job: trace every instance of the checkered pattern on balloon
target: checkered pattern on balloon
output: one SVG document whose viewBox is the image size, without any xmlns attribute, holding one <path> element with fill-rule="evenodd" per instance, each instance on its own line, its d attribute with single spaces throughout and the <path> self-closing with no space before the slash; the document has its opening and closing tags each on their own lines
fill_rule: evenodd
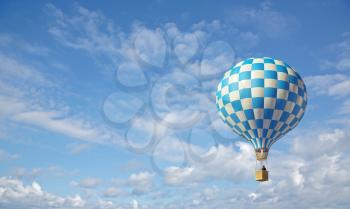
<svg viewBox="0 0 350 209">
<path fill-rule="evenodd" d="M 255 149 L 257 160 L 265 160 L 272 144 L 298 125 L 304 114 L 307 103 L 307 94 L 305 85 L 299 74 L 291 67 L 286 63 L 280 60 L 265 57 L 263 58 L 249 58 L 239 63 L 227 71 L 218 86 L 216 96 L 216 105 L 220 115 L 224 122 L 230 126 L 234 132 L 251 142 Z"/>
</svg>

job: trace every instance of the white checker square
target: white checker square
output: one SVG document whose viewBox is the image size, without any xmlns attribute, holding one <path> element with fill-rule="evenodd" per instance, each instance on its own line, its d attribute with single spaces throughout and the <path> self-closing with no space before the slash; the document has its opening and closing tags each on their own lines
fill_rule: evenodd
<svg viewBox="0 0 350 209">
<path fill-rule="evenodd" d="M 249 125 L 251 129 L 256 129 L 256 127 L 257 129 L 256 124 L 254 120 L 248 120 Z"/>
<path fill-rule="evenodd" d="M 239 74 L 238 73 L 231 75 L 228 79 L 228 83 L 230 84 L 236 82 L 240 81 L 239 80 Z"/>
<path fill-rule="evenodd" d="M 229 97 L 231 101 L 240 100 L 240 98 L 239 91 L 233 91 L 229 93 Z"/>
<path fill-rule="evenodd" d="M 297 100 L 296 102 L 301 108 L 303 101 L 303 97 L 299 96 L 297 96 Z"/>
<path fill-rule="evenodd" d="M 241 99 L 241 103 L 243 110 L 253 109 L 252 102 L 252 98 L 243 98 L 245 99 Z"/>
<path fill-rule="evenodd" d="M 274 98 L 265 97 L 264 100 L 264 108 L 275 109 L 276 101 L 276 99 Z"/>
<path fill-rule="evenodd" d="M 277 89 L 277 98 L 282 99 L 283 99 L 287 100 L 289 92 L 288 90 L 281 89 Z"/>
<path fill-rule="evenodd" d="M 271 70 L 276 71 L 276 65 L 272 63 L 264 63 L 264 69 L 267 70 Z"/>
<path fill-rule="evenodd" d="M 264 79 L 264 87 L 268 87 L 277 88 L 277 80 L 273 79 Z"/>
<path fill-rule="evenodd" d="M 289 91 L 293 92 L 297 94 L 298 92 L 298 86 L 292 83 L 289 83 Z"/>
<path fill-rule="evenodd" d="M 238 87 L 239 90 L 247 88 L 251 88 L 251 80 L 241 80 L 240 82 L 239 80 Z"/>
<path fill-rule="evenodd" d="M 282 110 L 278 110 L 276 108 L 273 112 L 273 114 L 272 118 L 275 120 L 279 121 L 283 111 Z"/>
<path fill-rule="evenodd" d="M 295 76 L 295 71 L 289 67 L 287 67 L 288 74 L 291 75 Z"/>
<path fill-rule="evenodd" d="M 254 108 L 253 110 L 255 119 L 264 119 L 264 109 L 262 108 Z"/>
<path fill-rule="evenodd" d="M 245 115 L 243 111 L 239 111 L 235 113 L 241 122 L 242 121 L 246 121 L 247 120 Z"/>
<path fill-rule="evenodd" d="M 222 98 L 217 101 L 217 102 L 219 106 L 219 107 L 223 107 L 224 106 L 223 103 Z"/>
<path fill-rule="evenodd" d="M 264 70 L 255 70 L 251 71 L 251 79 L 262 78 L 264 78 Z"/>
<path fill-rule="evenodd" d="M 238 124 L 237 122 L 237 126 L 242 130 L 242 132 L 246 131 L 246 130 L 242 123 L 240 121 Z"/>
<path fill-rule="evenodd" d="M 234 110 L 231 103 L 227 103 L 229 104 L 226 104 L 224 108 L 229 115 L 233 114 L 234 112 Z"/>
<path fill-rule="evenodd" d="M 263 122 L 263 128 L 265 129 L 269 129 L 271 122 L 271 120 L 269 119 L 264 119 Z"/>
<path fill-rule="evenodd" d="M 277 72 L 277 79 L 279 80 L 288 81 L 288 74 L 283 72 Z"/>
<path fill-rule="evenodd" d="M 284 66 L 284 62 L 280 60 L 275 59 L 274 61 L 276 65 L 280 65 Z"/>
<path fill-rule="evenodd" d="M 224 86 L 221 90 L 221 95 L 223 98 L 223 96 L 228 94 L 229 92 L 229 88 L 227 84 L 226 86 Z"/>
<path fill-rule="evenodd" d="M 263 131 L 260 127 L 259 129 L 257 129 L 259 139 L 260 138 L 261 138 L 263 134 Z"/>
<path fill-rule="evenodd" d="M 253 58 L 253 63 L 264 63 L 264 59 L 262 58 L 255 58 L 254 60 Z"/>
<path fill-rule="evenodd" d="M 297 117 L 299 120 L 304 112 L 303 110 L 300 110 L 296 117 Z"/>
<path fill-rule="evenodd" d="M 252 98 L 259 97 L 264 97 L 264 88 L 262 87 L 258 87 L 254 88 L 251 88 L 251 94 Z"/>
<path fill-rule="evenodd" d="M 294 102 L 288 101 L 287 101 L 284 109 L 285 111 L 291 113 L 293 111 L 295 104 Z"/>
<path fill-rule="evenodd" d="M 290 114 L 286 121 L 286 124 L 290 124 L 295 117 L 295 115 L 291 114 Z"/>
<path fill-rule="evenodd" d="M 241 65 L 240 72 L 242 72 L 251 71 L 252 67 L 252 65 L 250 64 L 246 64 L 242 66 Z"/>
</svg>

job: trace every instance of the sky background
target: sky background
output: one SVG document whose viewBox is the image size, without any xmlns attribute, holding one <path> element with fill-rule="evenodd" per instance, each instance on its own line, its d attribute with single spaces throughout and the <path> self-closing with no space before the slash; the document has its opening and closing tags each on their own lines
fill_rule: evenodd
<svg viewBox="0 0 350 209">
<path fill-rule="evenodd" d="M 23 208 L 70 208 L 166 209 L 259 208 L 348 208 L 350 187 L 350 132 L 350 12 L 350 4 L 347 0 L 301 1 L 153 1 L 58 1 L 2 1 L 0 3 L 0 208 L 12 209 Z M 229 130 L 220 119 L 215 106 L 216 86 L 227 69 L 244 58 L 266 56 L 283 60 L 296 69 L 306 83 L 309 98 L 305 116 L 298 126 L 272 147 L 269 156 L 270 181 L 262 183 L 254 182 L 255 157 L 252 146 Z"/>
</svg>

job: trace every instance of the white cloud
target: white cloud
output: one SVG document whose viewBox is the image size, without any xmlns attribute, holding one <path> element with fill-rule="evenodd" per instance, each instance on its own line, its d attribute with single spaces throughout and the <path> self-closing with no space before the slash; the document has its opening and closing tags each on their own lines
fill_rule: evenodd
<svg viewBox="0 0 350 209">
<path fill-rule="evenodd" d="M 13 118 L 16 121 L 28 124 L 37 126 L 42 128 L 69 136 L 75 138 L 92 142 L 105 144 L 106 143 L 112 144 L 118 141 L 112 133 L 99 127 L 97 127 L 90 123 L 90 122 L 80 118 L 66 117 L 61 112 L 53 111 L 30 111 L 26 112 L 19 113 L 13 116 Z"/>
<path fill-rule="evenodd" d="M 43 190 L 41 186 L 36 182 L 34 182 L 30 185 L 24 185 L 20 180 L 1 177 L 0 180 L 0 205 L 5 208 L 9 208 L 13 209 L 20 208 L 28 208 L 28 207 L 41 209 L 48 208 L 57 208 L 61 209 L 68 208 L 84 208 L 86 201 L 82 199 L 79 195 L 72 197 L 62 197 L 54 195 Z"/>
<path fill-rule="evenodd" d="M 74 181 L 70 183 L 72 184 L 70 185 L 80 187 L 82 188 L 93 189 L 99 186 L 100 184 L 101 186 L 102 180 L 98 178 L 89 177 L 91 178 L 86 178 L 82 179 L 78 182 Z"/>
<path fill-rule="evenodd" d="M 48 79 L 43 76 L 40 72 L 36 70 L 32 67 L 19 61 L 16 59 L 3 54 L 4 53 L 0 52 L 0 72 L 2 76 L 1 79 L 2 81 L 6 79 L 8 79 L 23 82 L 29 82 L 34 85 L 37 86 L 37 85 L 52 86 L 53 84 L 52 82 L 48 81 Z"/>
<path fill-rule="evenodd" d="M 336 54 L 336 59 L 331 61 L 332 60 L 326 60 L 321 63 L 321 67 L 323 68 L 332 69 L 336 69 L 340 71 L 346 71 L 350 70 L 350 56 L 349 58 L 350 50 L 350 34 L 348 33 L 344 33 L 341 41 L 338 42 L 333 44 L 329 47 L 331 52 Z"/>
<path fill-rule="evenodd" d="M 232 12 L 231 20 L 235 23 L 239 24 L 243 24 L 250 25 L 255 30 L 259 33 L 271 38 L 280 38 L 285 36 L 289 36 L 293 33 L 298 26 L 297 19 L 293 16 L 283 13 L 276 9 L 274 9 L 272 3 L 268 1 L 264 1 L 259 5 L 256 4 L 255 7 L 237 9 Z"/>
<path fill-rule="evenodd" d="M 143 194 L 152 191 L 153 187 L 154 187 L 153 180 L 154 174 L 149 172 L 139 172 L 141 173 L 136 173 L 131 175 L 128 180 L 127 183 L 127 184 L 133 188 L 133 194 Z"/>
<path fill-rule="evenodd" d="M 77 4 L 75 6 L 75 14 L 71 16 L 64 14 L 61 10 L 57 8 L 52 4 L 48 3 L 47 6 L 48 12 L 55 18 L 55 22 L 50 26 L 49 31 L 55 38 L 65 45 L 76 49 L 80 49 L 85 50 L 93 54 L 98 52 L 107 53 L 111 55 L 116 55 L 117 51 L 118 37 L 116 32 L 113 26 L 109 20 L 104 17 L 104 15 L 98 12 L 91 11 Z"/>
<path fill-rule="evenodd" d="M 118 196 L 122 194 L 122 191 L 119 189 L 114 187 L 110 187 L 108 188 L 103 192 L 103 196 L 109 198 L 117 197 Z"/>
<path fill-rule="evenodd" d="M 305 77 L 305 82 L 308 90 L 315 95 L 325 95 L 339 97 L 344 97 L 350 94 L 350 77 L 344 74 L 326 74 L 322 75 L 318 75 Z"/>
<path fill-rule="evenodd" d="M 217 147 L 212 147 L 208 152 L 207 156 L 211 156 L 206 161 L 202 162 L 193 161 L 188 167 L 177 167 L 173 166 L 165 169 L 165 178 L 164 176 L 165 183 L 172 185 L 179 185 L 195 183 L 201 182 L 210 179 L 222 180 L 237 181 L 235 182 L 244 180 L 248 177 L 250 177 L 254 169 L 254 165 L 255 155 L 252 148 L 250 144 L 242 142 L 238 142 L 234 145 L 240 150 L 236 151 L 233 147 L 228 147 L 221 145 Z"/>
</svg>

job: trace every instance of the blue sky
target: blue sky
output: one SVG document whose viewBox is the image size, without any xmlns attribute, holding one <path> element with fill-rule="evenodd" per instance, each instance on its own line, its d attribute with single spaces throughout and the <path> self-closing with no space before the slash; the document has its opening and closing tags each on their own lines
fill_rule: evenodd
<svg viewBox="0 0 350 209">
<path fill-rule="evenodd" d="M 141 1 L 62 1 L 58 2 L 40 1 L 0 1 L 0 208 L 120 208 L 131 209 L 212 208 L 346 208 L 350 203 L 347 195 L 350 189 L 348 166 L 350 162 L 349 150 L 350 102 L 350 48 L 349 1 L 195 1 L 160 1 L 151 2 Z M 270 182 L 260 184 L 254 181 L 255 158 L 251 145 L 239 138 L 224 125 L 216 111 L 215 104 L 216 85 L 228 67 L 247 57 L 268 56 L 283 60 L 295 68 L 306 82 L 309 98 L 306 113 L 299 126 L 273 146 L 269 156 Z"/>
</svg>

